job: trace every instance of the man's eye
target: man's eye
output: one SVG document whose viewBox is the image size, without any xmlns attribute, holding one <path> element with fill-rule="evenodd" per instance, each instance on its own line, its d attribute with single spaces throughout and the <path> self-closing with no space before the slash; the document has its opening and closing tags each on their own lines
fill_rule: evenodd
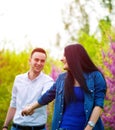
<svg viewBox="0 0 115 130">
<path fill-rule="evenodd" d="M 35 59 L 36 62 L 40 61 L 38 60 L 40 59 Z"/>
<path fill-rule="evenodd" d="M 45 60 L 41 60 L 41 62 L 45 62 Z"/>
<path fill-rule="evenodd" d="M 37 62 L 39 61 L 43 63 L 44 62 L 46 61 L 44 60 L 35 59 L 36 63 Z"/>
</svg>

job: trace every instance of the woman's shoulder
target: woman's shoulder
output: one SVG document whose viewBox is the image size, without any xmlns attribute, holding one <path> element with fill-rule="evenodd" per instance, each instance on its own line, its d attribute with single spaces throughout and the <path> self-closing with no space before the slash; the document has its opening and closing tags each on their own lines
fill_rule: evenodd
<svg viewBox="0 0 115 130">
<path fill-rule="evenodd" d="M 67 72 L 63 72 L 61 73 L 60 73 L 57 79 L 58 80 L 64 80 L 66 78 Z"/>
<path fill-rule="evenodd" d="M 95 71 L 88 73 L 84 73 L 85 78 L 89 78 L 94 77 L 92 78 L 99 77 L 103 77 L 101 72 L 99 71 Z"/>
<path fill-rule="evenodd" d="M 59 77 L 65 77 L 67 74 L 67 72 L 63 72 L 59 74 Z"/>
</svg>

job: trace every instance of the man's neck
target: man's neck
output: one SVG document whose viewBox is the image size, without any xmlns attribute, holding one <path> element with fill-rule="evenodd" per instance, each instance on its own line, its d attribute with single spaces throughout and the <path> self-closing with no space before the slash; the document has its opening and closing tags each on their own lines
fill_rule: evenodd
<svg viewBox="0 0 115 130">
<path fill-rule="evenodd" d="M 41 72 L 37 73 L 32 72 L 34 71 L 29 71 L 28 74 L 28 78 L 31 80 L 35 79 L 40 73 Z"/>
</svg>

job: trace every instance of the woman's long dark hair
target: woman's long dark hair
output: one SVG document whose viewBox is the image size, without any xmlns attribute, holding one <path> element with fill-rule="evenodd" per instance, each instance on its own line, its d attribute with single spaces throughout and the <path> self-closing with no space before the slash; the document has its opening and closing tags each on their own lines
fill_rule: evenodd
<svg viewBox="0 0 115 130">
<path fill-rule="evenodd" d="M 69 44 L 66 48 L 65 46 L 64 54 L 66 58 L 69 68 L 68 73 L 67 71 L 67 76 L 65 80 L 65 84 L 64 86 L 65 92 L 64 90 L 65 94 L 65 103 L 67 104 L 73 100 L 76 99 L 73 88 L 74 88 L 74 79 L 76 79 L 84 91 L 88 93 L 89 91 L 87 87 L 86 82 L 84 78 L 84 73 L 89 73 L 93 71 L 97 71 L 97 70 L 99 71 L 97 67 L 95 65 L 90 58 L 88 54 L 84 48 L 81 44 L 74 44 L 70 45 Z"/>
</svg>

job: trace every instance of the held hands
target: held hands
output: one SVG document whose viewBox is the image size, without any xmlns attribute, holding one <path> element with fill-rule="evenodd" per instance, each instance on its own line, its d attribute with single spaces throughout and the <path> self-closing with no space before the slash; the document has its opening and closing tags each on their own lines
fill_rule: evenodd
<svg viewBox="0 0 115 130">
<path fill-rule="evenodd" d="M 31 105 L 26 106 L 23 110 L 22 109 L 21 115 L 24 116 L 32 115 L 34 112 L 34 110 L 33 110 Z"/>
</svg>

